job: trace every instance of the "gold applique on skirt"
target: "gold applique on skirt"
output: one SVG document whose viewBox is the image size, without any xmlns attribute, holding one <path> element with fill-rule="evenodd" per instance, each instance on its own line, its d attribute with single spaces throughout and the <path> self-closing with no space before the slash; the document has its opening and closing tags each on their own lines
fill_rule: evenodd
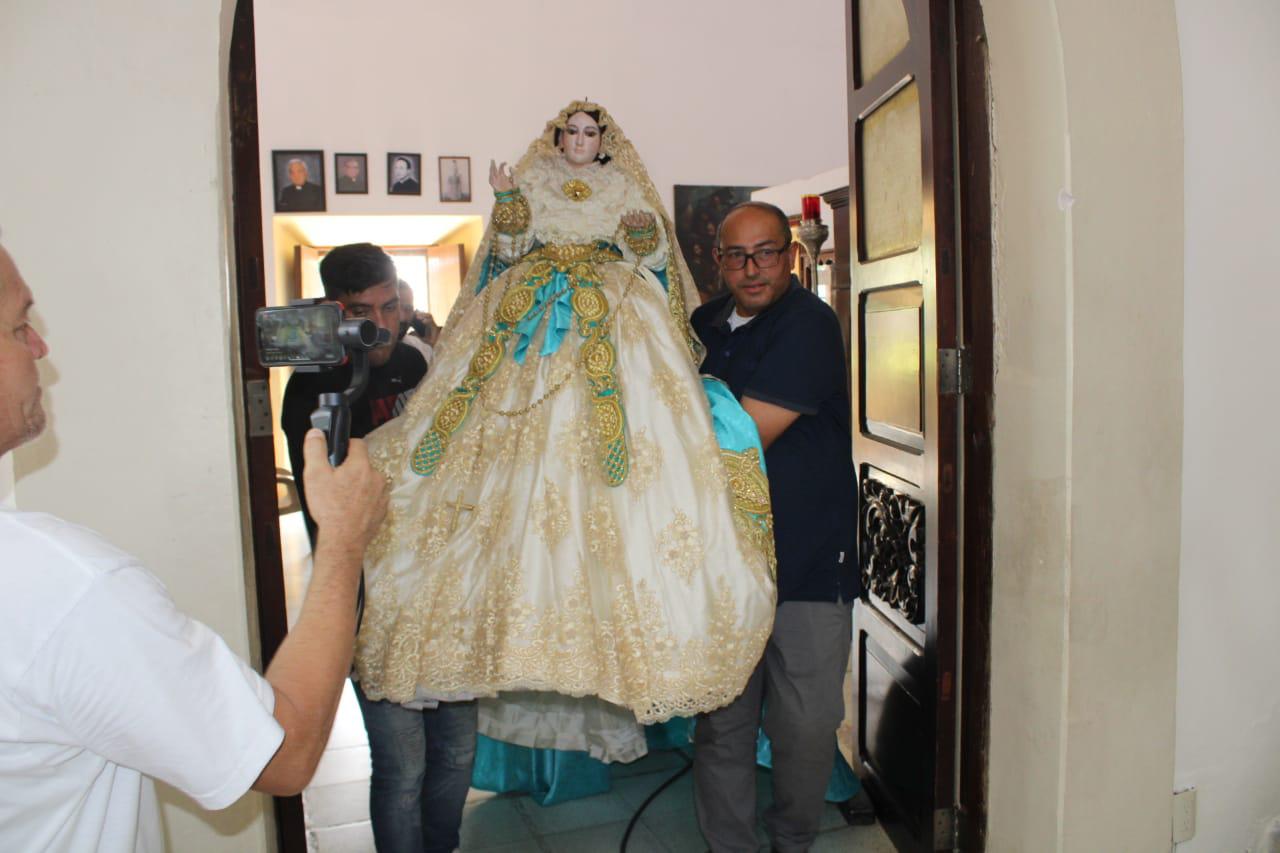
<svg viewBox="0 0 1280 853">
<path fill-rule="evenodd" d="M 391 511 L 366 560 L 367 602 L 357 646 L 356 669 L 366 696 L 399 702 L 493 696 L 500 691 L 542 691 L 576 697 L 592 696 L 627 709 L 643 724 L 720 708 L 739 694 L 758 661 L 770 631 L 775 608 L 771 537 L 743 519 L 743 507 L 759 510 L 759 478 L 735 501 L 734 484 L 751 479 L 724 468 L 701 383 L 682 337 L 673 332 L 666 294 L 652 272 L 621 262 L 595 262 L 593 272 L 611 315 L 608 339 L 616 352 L 612 370 L 623 412 L 630 469 L 623 481 L 601 465 L 600 387 L 589 382 L 594 337 L 570 329 L 553 355 L 539 356 L 546 323 L 530 342 L 522 365 L 507 354 L 471 401 L 464 421 L 452 431 L 429 477 L 413 473 L 412 456 L 442 406 L 466 381 L 477 348 L 492 325 L 499 296 L 529 272 L 524 261 L 489 283 L 494 302 L 476 296 L 460 317 L 404 414 L 368 437 L 375 462 L 392 482 Z"/>
</svg>

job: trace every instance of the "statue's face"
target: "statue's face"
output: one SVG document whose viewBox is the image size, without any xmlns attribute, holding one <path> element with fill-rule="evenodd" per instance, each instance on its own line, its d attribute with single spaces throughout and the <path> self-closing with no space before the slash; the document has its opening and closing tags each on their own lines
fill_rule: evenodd
<svg viewBox="0 0 1280 853">
<path fill-rule="evenodd" d="M 560 147 L 567 161 L 576 167 L 588 164 L 594 161 L 599 154 L 601 143 L 601 131 L 597 122 L 584 112 L 578 112 L 569 117 L 560 139 Z"/>
</svg>

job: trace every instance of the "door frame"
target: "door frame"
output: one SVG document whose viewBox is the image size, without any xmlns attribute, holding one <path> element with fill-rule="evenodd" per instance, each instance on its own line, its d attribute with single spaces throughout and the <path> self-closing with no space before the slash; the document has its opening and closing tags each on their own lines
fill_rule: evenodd
<svg viewBox="0 0 1280 853">
<path fill-rule="evenodd" d="M 992 581 L 993 577 L 994 335 L 991 150 L 987 40 L 980 0 L 954 0 L 953 9 L 956 165 L 957 243 L 960 255 L 961 339 L 971 371 L 971 384 L 962 401 L 962 474 L 961 624 L 959 770 L 958 801 L 961 811 L 957 836 L 961 850 L 984 851 L 987 834 L 987 803 L 990 727 Z"/>
<path fill-rule="evenodd" d="M 242 400 L 251 401 L 250 383 L 267 383 L 269 371 L 259 361 L 255 329 L 255 310 L 266 305 L 257 100 L 256 57 L 253 0 L 237 0 L 233 19 L 227 84 L 230 116 L 233 261 L 234 289 L 232 303 L 238 328 L 240 376 L 235 377 Z M 250 423 L 251 405 L 246 405 L 243 429 L 246 479 L 257 624 L 264 671 L 288 632 L 276 490 L 276 464 L 273 433 L 255 434 Z M 292 797 L 273 797 L 277 850 L 281 853 L 306 853 L 304 813 L 300 794 Z"/>
<path fill-rule="evenodd" d="M 953 3 L 956 103 L 958 243 L 962 256 L 961 297 L 963 306 L 962 333 L 972 368 L 972 387 L 963 402 L 963 526 L 959 801 L 964 815 L 958 831 L 964 850 L 983 850 L 987 833 L 987 788 L 989 749 L 993 503 L 992 480 L 994 412 L 991 159 L 987 45 L 980 0 L 957 0 Z M 258 364 L 253 312 L 266 303 L 260 177 L 253 0 L 236 0 L 228 75 L 231 132 L 235 298 L 242 366 L 241 393 L 249 381 L 266 381 L 267 371 Z M 275 455 L 272 437 L 253 436 L 245 423 L 244 428 L 257 621 L 264 668 L 287 633 L 275 487 Z M 306 848 L 301 796 L 274 799 L 277 843 L 281 853 L 303 853 Z"/>
</svg>

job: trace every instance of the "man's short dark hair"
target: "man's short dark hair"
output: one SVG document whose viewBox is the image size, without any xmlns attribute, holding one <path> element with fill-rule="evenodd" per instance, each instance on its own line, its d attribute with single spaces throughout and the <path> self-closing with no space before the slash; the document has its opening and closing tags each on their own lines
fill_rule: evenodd
<svg viewBox="0 0 1280 853">
<path fill-rule="evenodd" d="M 756 209 L 764 211 L 772 215 L 777 221 L 784 247 L 789 246 L 792 241 L 790 221 L 788 217 L 781 209 L 774 205 L 766 202 L 750 200 L 736 204 L 727 212 L 717 228 L 716 239 L 716 246 L 721 247 L 721 235 L 724 223 L 736 212 L 743 209 Z"/>
<path fill-rule="evenodd" d="M 397 277 L 393 261 L 381 247 L 368 243 L 355 243 L 337 247 L 328 252 L 320 262 L 319 269 L 326 297 L 335 301 L 348 294 L 362 292 L 373 286 L 395 281 Z"/>
</svg>

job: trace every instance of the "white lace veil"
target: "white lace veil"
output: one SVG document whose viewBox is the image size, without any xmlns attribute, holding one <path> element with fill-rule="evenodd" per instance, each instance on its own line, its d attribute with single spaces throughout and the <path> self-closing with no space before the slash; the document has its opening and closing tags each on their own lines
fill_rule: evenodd
<svg viewBox="0 0 1280 853">
<path fill-rule="evenodd" d="M 700 302 L 695 283 L 677 243 L 672 221 L 639 156 L 615 119 L 600 105 L 586 100 L 576 100 L 571 102 L 546 124 L 542 133 L 528 147 L 514 169 L 517 186 L 526 169 L 539 158 L 561 156 L 555 145 L 556 130 L 563 130 L 569 117 L 579 112 L 595 113 L 602 128 L 601 153 L 611 158 L 605 167 L 621 170 L 637 186 L 659 219 L 658 225 L 666 234 L 667 253 L 666 264 L 669 315 L 673 329 L 686 343 L 695 367 L 702 361 L 703 349 L 693 332 L 689 320 L 690 310 Z M 451 341 L 450 328 L 474 297 L 483 271 L 489 267 L 493 244 L 492 223 L 485 228 L 484 235 L 440 339 L 440 346 L 447 347 Z"/>
</svg>

